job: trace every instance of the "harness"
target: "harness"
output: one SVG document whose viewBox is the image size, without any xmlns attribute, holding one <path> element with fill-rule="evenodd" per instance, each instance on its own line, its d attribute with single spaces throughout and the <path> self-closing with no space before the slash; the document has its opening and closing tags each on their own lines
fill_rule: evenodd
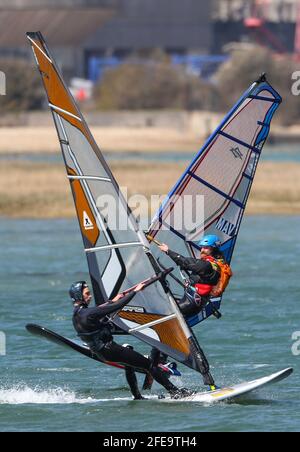
<svg viewBox="0 0 300 452">
<path fill-rule="evenodd" d="M 197 293 L 196 287 L 192 286 L 193 285 L 188 285 L 186 288 L 185 294 L 188 300 L 199 305 L 201 304 L 202 300 L 202 299 L 201 295 Z"/>
<path fill-rule="evenodd" d="M 201 290 L 204 291 L 208 291 L 207 295 L 211 297 L 220 297 L 225 291 L 228 285 L 233 274 L 230 265 L 222 259 L 218 259 L 211 256 L 208 256 L 203 259 L 212 264 L 213 268 L 220 273 L 220 277 L 218 282 L 215 286 L 211 286 L 203 284 L 198 284 L 195 286 L 198 293 L 201 294 Z"/>
<path fill-rule="evenodd" d="M 182 272 L 180 272 L 182 277 L 185 281 L 185 296 L 186 300 L 190 303 L 191 306 L 195 307 L 191 309 L 196 309 L 197 313 L 198 312 L 204 308 L 208 301 L 207 299 L 200 294 L 198 292 L 195 285 L 193 285 L 190 279 L 185 277 Z"/>
</svg>

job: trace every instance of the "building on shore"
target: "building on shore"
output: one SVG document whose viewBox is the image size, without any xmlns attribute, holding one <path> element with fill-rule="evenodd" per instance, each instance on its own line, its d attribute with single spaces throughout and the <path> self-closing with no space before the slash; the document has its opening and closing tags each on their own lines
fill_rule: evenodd
<svg viewBox="0 0 300 452">
<path fill-rule="evenodd" d="M 79 75 L 84 70 L 81 66 L 83 59 L 82 54 L 83 50 L 82 43 L 117 12 L 119 0 L 0 0 L 0 58 L 32 58 L 30 49 L 25 35 L 27 31 L 41 31 L 51 46 L 59 63 L 67 77 L 74 73 Z"/>
<path fill-rule="evenodd" d="M 25 31 L 32 31 L 41 30 L 47 39 L 66 75 L 74 75 L 86 78 L 89 74 L 90 63 L 98 58 L 121 58 L 136 51 L 157 48 L 161 48 L 169 53 L 184 55 L 193 53 L 209 55 L 212 44 L 211 3 L 204 0 L 171 0 L 114 0 L 0 0 L 0 57 L 10 56 L 21 57 L 30 57 L 25 36 Z"/>
<path fill-rule="evenodd" d="M 214 0 L 212 12 L 213 30 L 213 43 L 212 52 L 219 53 L 223 50 L 226 45 L 232 42 L 255 42 L 269 47 L 276 52 L 285 53 L 293 53 L 295 49 L 295 38 L 297 26 L 300 28 L 300 5 L 298 0 Z"/>
<path fill-rule="evenodd" d="M 193 67 L 218 63 L 219 60 L 210 56 L 224 54 L 227 45 L 233 42 L 258 42 L 280 52 L 293 52 L 295 47 L 296 26 L 300 19 L 298 0 L 127 0 L 0 0 L 0 58 L 7 57 L 32 58 L 25 36 L 25 31 L 42 30 L 67 78 L 73 76 L 95 80 L 101 72 L 101 68 L 117 64 L 126 56 L 139 51 L 148 51 L 155 48 L 160 48 L 172 55 L 178 63 L 186 58 L 192 58 L 188 63 Z M 300 24 L 298 30 L 300 50 Z"/>
</svg>

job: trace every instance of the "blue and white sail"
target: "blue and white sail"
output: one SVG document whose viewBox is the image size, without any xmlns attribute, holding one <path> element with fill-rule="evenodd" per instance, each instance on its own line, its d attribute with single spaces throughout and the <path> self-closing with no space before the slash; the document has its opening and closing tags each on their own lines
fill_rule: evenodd
<svg viewBox="0 0 300 452">
<path fill-rule="evenodd" d="M 251 86 L 229 113 L 217 129 L 208 140 L 172 190 L 156 215 L 149 229 L 149 234 L 156 239 L 169 245 L 171 249 L 181 254 L 196 257 L 199 253 L 198 243 L 204 234 L 214 234 L 219 236 L 222 242 L 222 251 L 230 264 L 253 182 L 264 144 L 269 134 L 272 119 L 282 100 L 281 96 L 274 90 L 264 75 Z M 188 197 L 195 214 L 200 194 L 204 198 L 204 215 L 199 216 L 191 229 L 181 221 L 182 213 L 183 197 Z M 190 325 L 194 325 L 208 317 L 212 314 L 212 306 L 208 306 L 205 311 L 189 321 Z M 169 266 L 170 262 L 168 257 L 163 255 L 153 246 L 153 252 L 163 265 Z M 170 287 L 175 294 L 183 291 L 173 278 L 169 278 Z M 220 308 L 221 298 L 213 300 L 215 307 Z M 178 224 L 182 225 L 179 230 Z"/>
</svg>

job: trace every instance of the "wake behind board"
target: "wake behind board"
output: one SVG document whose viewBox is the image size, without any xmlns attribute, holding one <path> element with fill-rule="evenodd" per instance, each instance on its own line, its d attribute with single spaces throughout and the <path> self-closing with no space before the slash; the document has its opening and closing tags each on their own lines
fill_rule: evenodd
<svg viewBox="0 0 300 452">
<path fill-rule="evenodd" d="M 250 382 L 247 382 L 230 387 L 223 388 L 212 392 L 200 393 L 196 394 L 192 396 L 181 400 L 188 401 L 206 403 L 215 403 L 232 399 L 237 398 L 250 393 L 260 388 L 273 384 L 278 383 L 283 380 L 289 377 L 293 372 L 293 368 L 289 368 L 282 371 L 263 378 L 258 379 Z"/>
</svg>

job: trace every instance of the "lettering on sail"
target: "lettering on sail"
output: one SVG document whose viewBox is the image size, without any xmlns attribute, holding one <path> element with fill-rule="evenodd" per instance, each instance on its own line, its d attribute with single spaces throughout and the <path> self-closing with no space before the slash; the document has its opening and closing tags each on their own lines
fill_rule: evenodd
<svg viewBox="0 0 300 452">
<path fill-rule="evenodd" d="M 216 229 L 217 229 L 223 233 L 231 237 L 235 235 L 236 229 L 236 225 L 223 218 L 221 218 L 216 225 Z"/>
</svg>

